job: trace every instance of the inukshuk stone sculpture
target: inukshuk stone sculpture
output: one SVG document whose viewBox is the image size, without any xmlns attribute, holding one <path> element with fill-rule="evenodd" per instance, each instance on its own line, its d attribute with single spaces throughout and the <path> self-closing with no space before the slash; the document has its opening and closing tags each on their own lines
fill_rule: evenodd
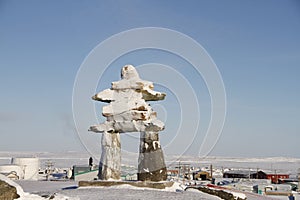
<svg viewBox="0 0 300 200">
<path fill-rule="evenodd" d="M 103 107 L 103 111 L 102 113 L 107 119 L 104 123 L 89 127 L 92 132 L 103 133 L 102 138 L 102 151 L 99 168 L 99 178 L 103 180 L 116 179 L 120 179 L 121 155 L 120 133 L 131 132 L 140 132 L 140 150 L 138 164 L 138 180 L 145 181 L 161 181 L 166 180 L 167 176 L 163 153 L 160 145 L 158 132 L 164 129 L 164 124 L 156 118 L 156 114 L 146 102 L 147 101 L 154 101 L 163 100 L 166 94 L 153 91 L 154 86 L 152 82 L 141 80 L 135 68 L 131 65 L 127 65 L 122 68 L 121 75 L 122 80 L 116 82 L 112 82 L 112 87 L 101 92 L 92 97 L 95 100 L 109 103 L 109 105 Z"/>
</svg>

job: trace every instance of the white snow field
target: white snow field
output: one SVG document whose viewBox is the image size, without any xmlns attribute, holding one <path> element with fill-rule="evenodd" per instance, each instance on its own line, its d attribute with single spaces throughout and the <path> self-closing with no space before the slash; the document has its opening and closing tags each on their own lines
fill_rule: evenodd
<svg viewBox="0 0 300 200">
<path fill-rule="evenodd" d="M 279 157 L 259 158 L 242 158 L 220 157 L 213 157 L 209 156 L 204 158 L 200 158 L 196 156 L 191 156 L 165 155 L 165 158 L 167 166 L 176 166 L 179 160 L 182 162 L 191 164 L 191 166 L 200 167 L 209 167 L 210 164 L 212 164 L 214 168 L 220 168 L 247 169 L 251 168 L 256 170 L 258 168 L 262 170 L 276 171 L 278 173 L 282 172 L 291 174 L 293 176 L 297 175 L 297 171 L 300 167 L 300 158 Z M 0 164 L 10 164 L 11 158 L 16 157 L 38 157 L 40 160 L 40 166 L 45 168 L 45 162 L 49 160 L 53 161 L 54 167 L 61 168 L 66 168 L 71 167 L 74 165 L 79 165 L 88 164 L 88 159 L 91 155 L 86 152 L 62 152 L 58 153 L 42 152 L 0 152 Z M 122 165 L 131 166 L 137 168 L 138 153 L 134 153 L 122 152 Z M 94 157 L 94 162 L 96 165 L 98 159 L 100 158 L 100 152 L 98 156 Z"/>
<path fill-rule="evenodd" d="M 220 198 L 206 194 L 194 189 L 188 189 L 187 191 L 179 190 L 176 191 L 176 187 L 163 190 L 136 188 L 127 185 L 119 186 L 90 188 L 92 187 L 77 188 L 77 182 L 73 181 L 41 181 L 19 180 L 15 182 L 22 187 L 16 185 L 18 190 L 22 193 L 20 200 L 35 200 L 46 199 L 39 196 L 54 195 L 54 200 L 91 200 L 106 199 L 110 200 L 115 199 L 120 199 L 124 200 L 129 199 L 201 199 L 220 199 Z M 293 177 L 296 177 L 297 170 L 300 168 L 300 158 L 286 158 L 282 157 L 268 158 L 237 158 L 215 157 L 199 158 L 196 156 L 174 156 L 166 155 L 166 163 L 171 167 L 177 166 L 175 160 L 188 163 L 196 167 L 207 167 L 211 164 L 216 168 L 254 169 L 258 169 L 288 173 Z M 69 152 L 58 153 L 40 152 L 0 152 L 0 165 L 5 164 L 10 164 L 12 157 L 38 157 L 40 161 L 40 167 L 45 169 L 45 164 L 49 159 L 54 163 L 54 167 L 61 168 L 68 168 L 74 165 L 79 165 L 88 164 L 88 158 L 91 156 L 87 153 Z M 134 171 L 137 167 L 138 154 L 127 154 L 122 152 L 122 164 L 127 166 Z M 288 200 L 288 196 L 265 196 L 252 193 L 243 192 L 247 197 L 248 200 L 261 200 L 277 199 Z M 299 194 L 295 194 L 295 199 L 300 200 Z M 234 192 L 242 193 L 239 190 Z M 97 163 L 96 157 L 94 163 Z M 32 194 L 40 195 L 37 196 Z"/>
<path fill-rule="evenodd" d="M 56 194 L 55 200 L 115 200 L 120 199 L 124 200 L 153 199 L 167 199 L 178 200 L 191 199 L 212 200 L 216 200 L 221 198 L 214 196 L 199 191 L 195 189 L 189 189 L 185 191 L 176 191 L 176 187 L 166 189 L 162 190 L 145 188 L 138 188 L 127 185 L 107 187 L 88 187 L 76 188 L 77 183 L 72 181 L 65 182 L 61 181 L 24 181 L 16 181 L 23 189 L 26 193 L 37 194 L 41 196 L 44 195 L 49 195 Z M 239 192 L 231 192 L 237 194 L 236 196 L 244 196 L 243 194 L 247 195 L 247 200 L 288 200 L 288 196 L 265 196 L 252 193 L 243 193 Z M 295 200 L 300 200 L 299 195 L 295 195 Z M 24 198 L 20 200 L 31 200 L 30 198 Z M 38 197 L 32 200 L 41 200 Z"/>
<path fill-rule="evenodd" d="M 176 200 L 191 199 L 216 200 L 220 198 L 201 192 L 195 189 L 191 189 L 184 191 L 177 184 L 175 187 L 169 188 L 163 190 L 146 188 L 139 188 L 127 185 L 116 186 L 108 187 L 88 187 L 76 188 L 77 183 L 73 181 L 32 181 L 25 180 L 16 182 L 22 187 L 25 192 L 42 196 L 49 196 L 53 194 L 59 195 L 53 200 L 67 199 L 70 200 L 113 200 L 120 199 L 124 200 L 147 199 L 168 199 L 168 198 Z M 181 191 L 176 191 L 179 187 Z"/>
</svg>

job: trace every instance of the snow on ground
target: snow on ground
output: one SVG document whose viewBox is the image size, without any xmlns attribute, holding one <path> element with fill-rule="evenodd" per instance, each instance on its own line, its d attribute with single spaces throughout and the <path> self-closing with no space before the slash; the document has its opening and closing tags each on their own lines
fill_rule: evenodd
<svg viewBox="0 0 300 200">
<path fill-rule="evenodd" d="M 72 197 L 78 197 L 85 200 L 111 200 L 120 199 L 124 200 L 147 199 L 174 199 L 172 200 L 195 199 L 210 200 L 221 199 L 198 191 L 173 192 L 169 192 L 157 190 L 151 190 L 131 189 L 119 187 L 118 188 L 110 187 L 105 188 L 101 187 L 102 188 L 82 188 L 75 190 L 66 190 L 62 191 L 62 194 Z"/>
<path fill-rule="evenodd" d="M 176 183 L 173 187 L 162 190 L 147 188 L 139 188 L 128 185 L 123 185 L 108 187 L 87 187 L 77 188 L 77 183 L 73 181 L 26 181 L 17 181 L 17 183 L 23 187 L 24 191 L 41 195 L 48 195 L 56 193 L 58 196 L 53 200 L 60 200 L 64 199 L 73 200 L 109 200 L 120 199 L 124 200 L 147 199 L 170 199 L 174 200 L 189 199 L 193 199 L 214 200 L 221 199 L 218 197 L 214 196 L 201 192 L 196 189 L 189 189 L 183 192 L 183 188 Z M 288 196 L 267 196 L 251 193 L 237 191 L 232 193 L 238 194 L 244 196 L 244 193 L 247 197 L 247 200 L 288 200 Z M 299 195 L 295 195 L 295 200 L 300 200 Z"/>
<path fill-rule="evenodd" d="M 28 192 L 24 192 L 23 188 L 15 182 L 4 176 L 5 175 L 0 174 L 0 180 L 4 181 L 10 185 L 16 188 L 17 192 L 17 193 L 20 197 L 19 196 L 18 200 L 44 200 L 46 199 L 38 195 L 29 193 Z M 64 195 L 60 194 L 55 194 L 52 199 L 55 200 L 80 200 L 77 198 L 70 198 Z M 35 181 L 33 182 L 37 182 L 39 181 Z"/>
<path fill-rule="evenodd" d="M 147 198 L 152 199 L 164 199 L 168 198 L 175 199 L 218 199 L 220 198 L 206 194 L 194 189 L 188 189 L 186 192 L 179 188 L 176 193 L 174 188 L 167 188 L 164 190 L 157 190 L 134 188 L 130 188 L 127 186 L 123 186 L 118 188 L 114 187 L 84 188 L 74 189 L 77 185 L 77 183 L 73 181 L 31 181 L 19 180 L 21 181 L 16 181 L 23 189 L 25 191 L 23 196 L 30 195 L 28 192 L 41 195 L 58 193 L 61 196 L 56 196 L 54 200 L 67 199 L 71 200 L 76 199 L 88 200 L 107 199 L 143 199 Z M 189 163 L 193 166 L 198 167 L 208 167 L 211 163 L 216 168 L 222 169 L 220 168 L 257 169 L 268 170 L 280 172 L 290 173 L 295 177 L 298 168 L 300 168 L 300 158 L 236 158 L 214 157 L 200 158 L 196 156 L 182 156 L 182 157 L 166 155 L 166 163 L 172 166 L 176 166 L 176 160 L 179 160 L 184 163 Z M 76 165 L 88 164 L 88 158 L 91 156 L 87 153 L 69 152 L 58 153 L 40 152 L 0 152 L 0 164 L 9 164 L 12 157 L 40 157 L 40 166 L 44 169 L 46 160 L 50 160 L 54 162 L 54 166 L 60 168 L 67 168 Z M 122 151 L 122 165 L 127 166 L 131 166 L 130 170 L 136 169 L 138 154 L 127 154 Z M 258 196 L 258 194 L 242 192 L 246 194 L 248 200 L 263 200 L 278 199 L 287 200 L 288 196 Z M 300 200 L 298 193 L 295 199 Z M 94 163 L 97 163 L 96 158 L 94 158 Z M 38 197 L 33 197 L 29 199 L 39 198 Z"/>
<path fill-rule="evenodd" d="M 214 200 L 220 199 L 220 198 L 207 194 L 201 192 L 195 189 L 188 189 L 187 191 L 183 191 L 183 188 L 178 184 L 174 184 L 174 186 L 163 190 L 146 188 L 139 188 L 128 185 L 124 185 L 108 187 L 86 187 L 76 188 L 77 183 L 73 181 L 65 181 L 67 182 L 59 181 L 26 181 L 16 181 L 23 187 L 24 191 L 41 195 L 53 194 L 55 193 L 61 196 L 70 197 L 65 199 L 73 200 L 77 199 L 84 200 L 111 200 L 120 199 L 124 200 L 147 199 L 166 199 L 168 198 L 176 200 L 191 199 Z M 55 198 L 54 200 L 61 199 Z"/>
<path fill-rule="evenodd" d="M 227 192 L 232 194 L 233 195 L 235 196 L 233 197 L 237 197 L 242 199 L 246 199 L 247 196 L 243 193 L 238 192 L 234 192 L 225 190 Z"/>
<path fill-rule="evenodd" d="M 146 188 L 148 189 L 136 188 L 131 186 L 125 185 L 124 186 L 102 187 L 91 188 L 91 187 L 87 188 L 83 188 L 66 190 L 59 192 L 60 194 L 75 198 L 79 198 L 83 200 L 111 200 L 120 199 L 124 200 L 151 199 L 168 199 L 177 200 L 190 199 L 213 200 L 220 200 L 221 198 L 204 193 L 196 189 L 189 189 L 185 191 L 181 192 L 169 192 L 162 190 L 152 189 Z M 288 196 L 267 196 L 254 194 L 254 193 L 250 195 L 241 193 L 242 192 L 235 193 L 234 191 L 234 195 L 241 197 L 247 196 L 247 200 L 288 200 Z M 295 195 L 295 200 L 300 200 L 299 195 Z"/>
<path fill-rule="evenodd" d="M 74 181 L 40 181 L 22 180 L 17 180 L 19 181 L 14 181 L 22 187 L 25 192 L 33 193 L 38 194 L 54 193 L 66 188 L 73 188 L 77 187 L 78 183 Z"/>
</svg>

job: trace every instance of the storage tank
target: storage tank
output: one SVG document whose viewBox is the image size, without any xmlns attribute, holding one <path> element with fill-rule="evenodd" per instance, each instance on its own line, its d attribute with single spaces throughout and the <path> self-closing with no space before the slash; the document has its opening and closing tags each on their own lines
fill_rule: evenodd
<svg viewBox="0 0 300 200">
<path fill-rule="evenodd" d="M 12 164 L 21 166 L 24 172 L 24 179 L 27 180 L 38 180 L 39 164 L 39 158 L 12 158 L 11 164 L 12 162 Z"/>
<path fill-rule="evenodd" d="M 15 172 L 18 177 L 18 179 L 23 179 L 24 177 L 24 173 L 22 167 L 18 165 L 0 165 L 0 173 L 7 174 L 11 174 L 9 173 Z"/>
</svg>

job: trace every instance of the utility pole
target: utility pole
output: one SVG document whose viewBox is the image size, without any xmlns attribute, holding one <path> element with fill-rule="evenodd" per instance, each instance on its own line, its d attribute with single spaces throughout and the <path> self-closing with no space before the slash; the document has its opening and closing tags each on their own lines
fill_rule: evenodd
<svg viewBox="0 0 300 200">
<path fill-rule="evenodd" d="M 183 185 L 185 185 L 185 165 L 183 164 L 182 177 L 183 181 Z"/>
<path fill-rule="evenodd" d="M 181 163 L 179 159 L 178 163 L 178 167 L 174 167 L 178 169 L 177 178 L 177 179 L 179 183 L 181 171 Z"/>
<path fill-rule="evenodd" d="M 249 180 L 251 177 L 251 172 L 249 167 Z"/>
<path fill-rule="evenodd" d="M 182 176 L 182 181 L 184 185 L 185 183 L 185 176 L 187 175 L 188 182 L 190 183 L 190 164 L 186 164 L 184 163 L 180 165 L 180 169 L 183 169 L 181 170 Z"/>
<path fill-rule="evenodd" d="M 48 182 L 49 178 L 49 177 L 52 172 L 52 168 L 54 165 L 52 161 L 48 160 L 45 165 L 46 165 L 46 179 Z"/>
<path fill-rule="evenodd" d="M 211 182 L 213 182 L 213 167 L 211 163 L 210 165 L 210 172 Z"/>
<path fill-rule="evenodd" d="M 300 192 L 300 167 L 298 170 L 298 192 Z"/>
<path fill-rule="evenodd" d="M 190 165 L 188 168 L 188 174 L 189 186 L 191 184 L 190 173 L 191 169 Z"/>
<path fill-rule="evenodd" d="M 181 173 L 181 164 L 179 159 L 178 173 L 178 181 L 179 181 Z"/>
</svg>

